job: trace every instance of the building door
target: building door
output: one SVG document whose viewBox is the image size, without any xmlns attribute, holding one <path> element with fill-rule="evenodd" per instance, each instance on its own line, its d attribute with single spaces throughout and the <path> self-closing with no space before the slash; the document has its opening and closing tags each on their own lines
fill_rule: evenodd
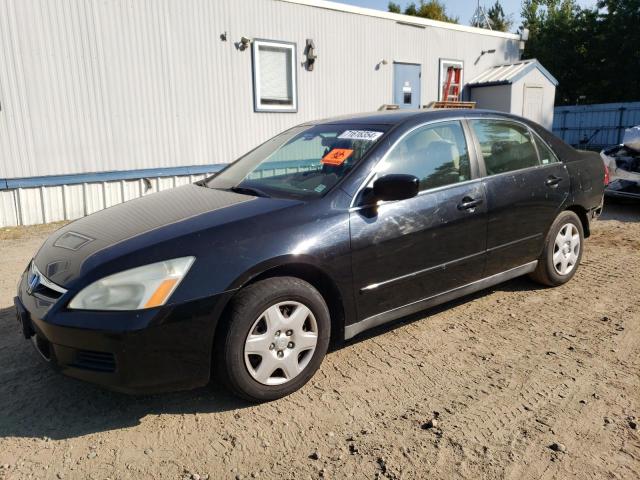
<svg viewBox="0 0 640 480">
<path fill-rule="evenodd" d="M 417 64 L 400 63 L 394 62 L 394 82 L 393 86 L 394 92 L 393 98 L 395 103 L 401 108 L 419 108 L 421 99 L 421 66 Z"/>
<path fill-rule="evenodd" d="M 540 86 L 533 86 L 525 85 L 524 90 L 523 112 L 523 117 L 527 118 L 537 123 L 544 125 L 543 116 L 543 88 Z"/>
</svg>

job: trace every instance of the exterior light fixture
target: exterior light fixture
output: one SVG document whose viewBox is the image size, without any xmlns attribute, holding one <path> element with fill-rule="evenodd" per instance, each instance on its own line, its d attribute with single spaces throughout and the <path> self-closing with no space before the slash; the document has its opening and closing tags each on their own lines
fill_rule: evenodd
<svg viewBox="0 0 640 480">
<path fill-rule="evenodd" d="M 236 45 L 238 49 L 242 51 L 249 47 L 251 43 L 251 39 L 247 37 L 243 36 L 242 36 L 239 41 Z"/>
<path fill-rule="evenodd" d="M 494 54 L 496 51 L 496 49 L 490 49 L 488 50 L 482 50 L 480 54 L 476 59 L 474 63 L 474 65 L 477 65 L 480 60 L 484 55 L 489 54 Z"/>
<path fill-rule="evenodd" d="M 528 42 L 530 32 L 529 29 L 524 27 L 525 26 L 520 26 L 518 30 L 520 38 L 519 43 L 519 55 L 521 59 L 525 48 L 525 44 L 527 40 Z"/>
<path fill-rule="evenodd" d="M 305 65 L 307 71 L 313 71 L 315 62 L 317 58 L 317 52 L 314 41 L 311 39 L 306 39 L 306 44 L 304 54 L 306 58 Z"/>
<path fill-rule="evenodd" d="M 389 64 L 387 63 L 389 62 L 385 59 L 383 58 L 379 60 L 375 67 L 375 70 L 379 70 L 381 66 Z"/>
</svg>

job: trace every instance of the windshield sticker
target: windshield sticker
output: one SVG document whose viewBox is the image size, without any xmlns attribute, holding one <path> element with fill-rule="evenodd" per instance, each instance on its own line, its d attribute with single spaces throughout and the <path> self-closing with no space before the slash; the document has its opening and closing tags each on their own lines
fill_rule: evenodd
<svg viewBox="0 0 640 480">
<path fill-rule="evenodd" d="M 339 166 L 343 164 L 346 159 L 350 157 L 353 153 L 353 149 L 343 149 L 335 148 L 322 158 L 321 163 L 326 165 Z"/>
<path fill-rule="evenodd" d="M 345 139 L 360 140 L 373 141 L 377 140 L 379 137 L 383 135 L 383 132 L 372 131 L 356 130 L 347 130 L 337 137 L 340 139 Z"/>
<path fill-rule="evenodd" d="M 319 193 L 320 193 L 326 189 L 326 186 L 322 184 L 316 186 L 314 190 Z"/>
</svg>

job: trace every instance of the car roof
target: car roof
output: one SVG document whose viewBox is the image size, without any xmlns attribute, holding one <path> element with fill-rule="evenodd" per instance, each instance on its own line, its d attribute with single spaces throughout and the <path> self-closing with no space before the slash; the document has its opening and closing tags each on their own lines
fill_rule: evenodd
<svg viewBox="0 0 640 480">
<path fill-rule="evenodd" d="M 333 124 L 353 124 L 386 125 L 396 126 L 411 120 L 422 120 L 427 121 L 454 117 L 481 116 L 487 115 L 521 119 L 505 113 L 496 111 L 477 109 L 408 109 L 404 110 L 395 110 L 379 111 L 333 117 L 306 123 L 310 125 Z"/>
</svg>

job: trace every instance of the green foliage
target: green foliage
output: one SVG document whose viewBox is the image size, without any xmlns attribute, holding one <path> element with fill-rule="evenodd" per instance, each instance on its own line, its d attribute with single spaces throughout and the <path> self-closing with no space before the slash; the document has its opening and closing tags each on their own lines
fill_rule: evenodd
<svg viewBox="0 0 640 480">
<path fill-rule="evenodd" d="M 487 15 L 491 24 L 492 29 L 495 30 L 505 32 L 509 31 L 513 24 L 513 19 L 509 16 L 505 15 L 503 8 L 499 0 L 496 0 L 495 4 L 487 11 Z"/>
<path fill-rule="evenodd" d="M 438 0 L 419 0 L 419 3 L 412 2 L 407 5 L 403 13 L 407 15 L 415 16 L 435 20 L 452 23 L 458 23 L 459 19 L 456 17 L 447 16 L 445 4 Z M 388 7 L 388 11 L 395 13 L 401 13 L 400 5 L 393 2 L 389 2 Z"/>
<path fill-rule="evenodd" d="M 580 103 L 598 103 L 632 101 L 640 100 L 640 0 L 600 0 L 595 8 L 582 8 L 573 0 L 524 0 L 522 11 L 523 23 L 530 31 L 529 40 L 526 44 L 524 58 L 537 58 L 559 81 L 556 104 L 574 104 L 581 95 L 587 98 Z"/>
<path fill-rule="evenodd" d="M 394 13 L 400 14 L 401 12 L 401 8 L 399 4 L 393 2 L 389 2 L 388 5 L 388 11 Z"/>
</svg>

